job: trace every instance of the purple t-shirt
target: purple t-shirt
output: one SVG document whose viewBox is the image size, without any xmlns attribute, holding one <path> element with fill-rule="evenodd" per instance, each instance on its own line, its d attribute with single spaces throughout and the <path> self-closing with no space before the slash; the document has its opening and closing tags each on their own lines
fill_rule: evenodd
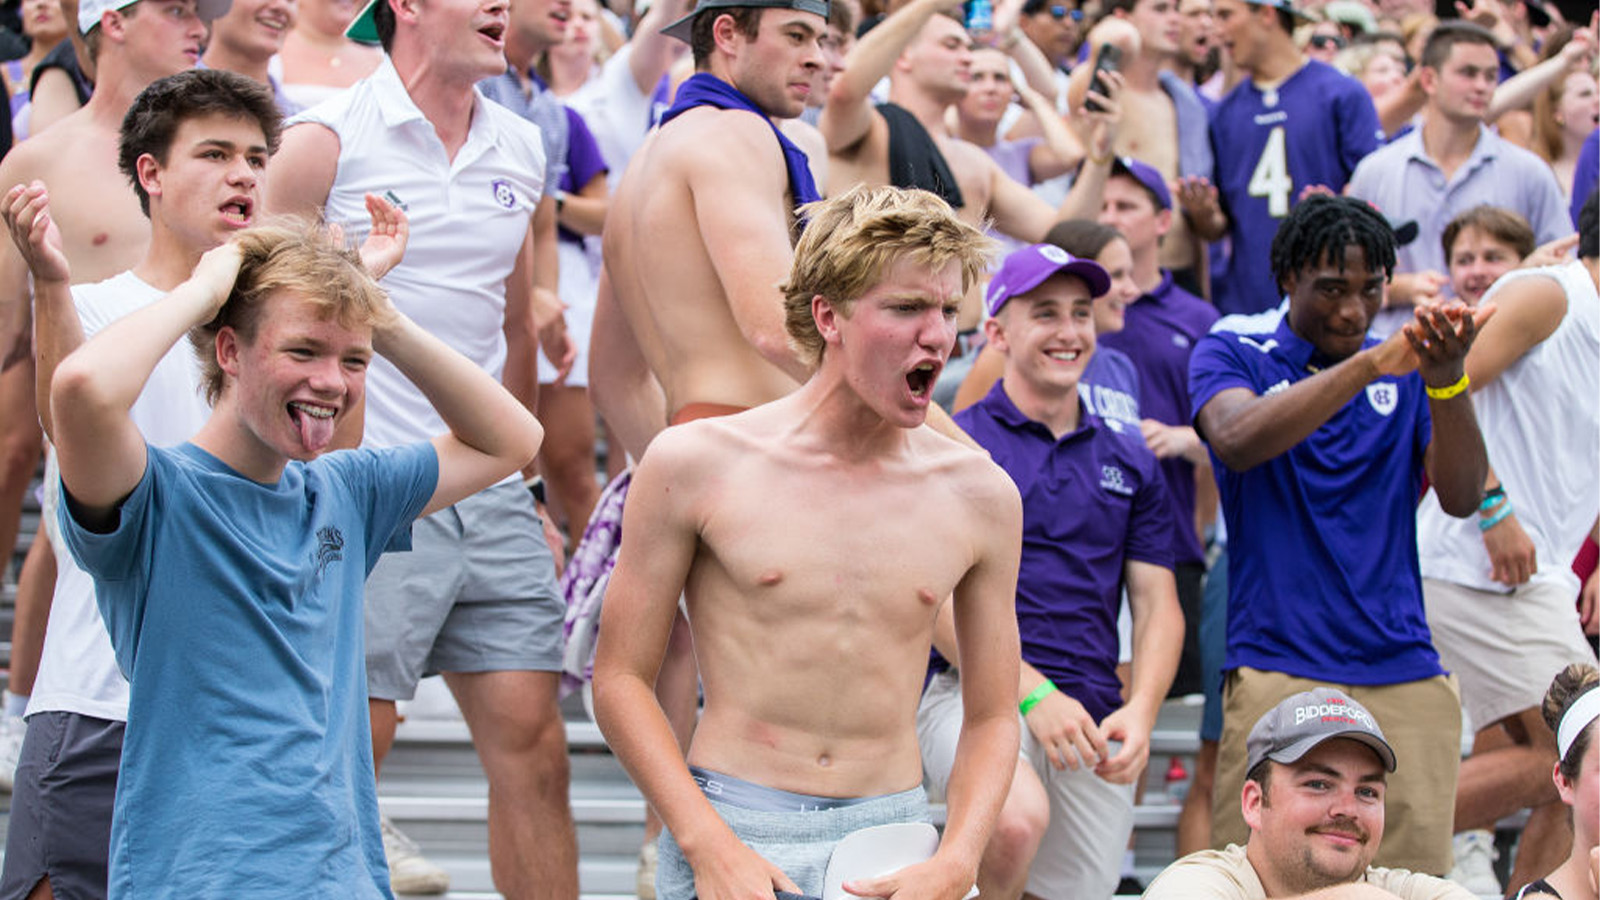
<svg viewBox="0 0 1600 900">
<path fill-rule="evenodd" d="M 580 114 L 569 106 L 565 110 L 568 122 L 567 160 L 558 188 L 565 193 L 577 193 L 596 177 L 603 177 L 609 170 L 595 137 Z M 584 237 L 563 227 L 557 227 L 560 239 L 582 243 Z"/>
<path fill-rule="evenodd" d="M 1143 417 L 1169 425 L 1189 426 L 1192 418 L 1188 389 L 1188 367 L 1194 344 L 1208 332 L 1219 316 L 1213 305 L 1175 285 L 1171 273 L 1163 270 L 1160 284 L 1127 307 L 1123 331 L 1100 337 L 1101 347 L 1119 349 L 1134 363 L 1141 387 L 1140 406 Z M 1174 550 L 1178 563 L 1202 563 L 1205 557 L 1203 548 L 1192 526 L 1195 502 L 1195 472 L 1193 464 L 1180 456 L 1159 461 L 1167 483 L 1169 504 L 1176 527 Z"/>
<path fill-rule="evenodd" d="M 1226 278 L 1215 279 L 1216 305 L 1223 313 L 1252 313 L 1276 307 L 1281 297 L 1270 268 L 1270 246 L 1279 226 L 1307 185 L 1325 185 L 1336 193 L 1342 191 L 1359 161 L 1381 145 L 1381 127 L 1371 97 L 1359 82 L 1318 61 L 1311 60 L 1272 91 L 1264 91 L 1248 80 L 1238 85 L 1218 106 L 1212 118 L 1211 135 L 1216 163 L 1216 186 L 1229 219 L 1233 258 Z"/>
<path fill-rule="evenodd" d="M 1081 704 L 1097 722 L 1122 705 L 1121 687 L 1115 673 L 1119 647 L 1117 621 L 1125 561 L 1172 567 L 1172 523 L 1161 474 L 1138 432 L 1114 431 L 1080 405 L 1080 428 L 1057 440 L 1045 425 L 1028 419 L 1005 393 L 1003 379 L 979 402 L 955 415 L 955 422 L 983 447 L 1016 483 L 1024 505 L 1023 540 L 1016 604 L 1023 658 Z"/>
<path fill-rule="evenodd" d="M 1086 410 L 1104 421 L 1104 425 L 1112 430 L 1139 436 L 1141 416 L 1141 387 L 1139 373 L 1132 360 L 1123 352 L 1100 344 L 1093 354 L 1081 377 L 1078 388 Z"/>
</svg>

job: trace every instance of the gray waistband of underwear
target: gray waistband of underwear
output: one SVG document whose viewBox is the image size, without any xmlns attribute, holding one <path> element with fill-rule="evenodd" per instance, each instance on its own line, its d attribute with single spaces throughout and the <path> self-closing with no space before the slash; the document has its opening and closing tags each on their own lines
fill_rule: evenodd
<svg viewBox="0 0 1600 900">
<path fill-rule="evenodd" d="M 832 810 L 867 802 L 876 798 L 838 798 L 814 796 L 767 787 L 691 765 L 688 771 L 704 794 L 710 799 L 743 809 L 767 812 L 815 812 Z"/>
</svg>

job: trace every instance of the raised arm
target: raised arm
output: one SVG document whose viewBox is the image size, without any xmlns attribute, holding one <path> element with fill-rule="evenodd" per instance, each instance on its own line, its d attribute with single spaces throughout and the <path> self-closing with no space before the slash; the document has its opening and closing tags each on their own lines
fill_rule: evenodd
<svg viewBox="0 0 1600 900">
<path fill-rule="evenodd" d="M 1475 311 L 1458 302 L 1420 307 L 1415 312 L 1415 321 L 1402 331 L 1419 359 L 1419 371 L 1429 391 L 1428 403 L 1432 420 L 1432 436 L 1425 455 L 1425 466 L 1443 511 L 1453 516 L 1463 518 L 1475 514 L 1484 495 L 1488 466 L 1487 453 L 1468 390 L 1443 397 L 1432 392 L 1458 384 L 1465 376 L 1465 361 L 1480 326 L 1487 323 L 1497 310 L 1492 304 L 1481 306 Z"/>
<path fill-rule="evenodd" d="M 892 70 L 897 59 L 935 13 L 955 5 L 949 0 L 913 0 L 909 4 L 890 15 L 860 39 L 850 53 L 844 70 L 833 79 L 818 125 L 826 141 L 830 153 L 839 153 L 854 147 L 867 137 L 872 127 L 875 111 L 872 107 L 870 92 Z"/>
<path fill-rule="evenodd" d="M 690 4 L 687 0 L 662 0 L 658 3 L 652 3 L 649 10 L 639 19 L 631 39 L 632 47 L 629 64 L 634 81 L 640 93 L 649 96 L 655 89 L 657 84 L 681 53 L 682 42 L 661 33 L 661 29 L 675 21 L 688 11 Z"/>
<path fill-rule="evenodd" d="M 70 290 L 70 269 L 61 248 L 61 236 L 49 214 L 47 189 L 42 182 L 34 181 L 28 185 L 15 185 L 5 196 L 3 203 L 4 217 L 15 247 L 0 250 L 4 257 L 0 262 L 0 283 L 21 294 L 21 305 L 27 304 L 27 273 L 31 273 L 33 282 L 33 346 L 36 359 L 35 391 L 38 411 L 45 435 L 54 441 L 49 390 L 53 375 L 59 362 L 83 343 L 84 334 Z"/>
<path fill-rule="evenodd" d="M 49 388 L 58 461 L 63 484 L 70 495 L 73 515 L 89 530 L 103 530 L 116 522 L 116 506 L 138 485 L 146 466 L 146 444 L 129 413 L 158 362 L 191 328 L 211 320 L 231 292 L 241 259 L 235 244 L 225 244 L 207 252 L 191 277 L 163 298 L 111 323 L 58 364 Z"/>
<path fill-rule="evenodd" d="M 272 214 L 291 214 L 312 217 L 320 215 L 334 183 L 341 145 L 338 136 L 330 129 L 317 123 L 301 123 L 284 131 L 279 149 L 269 164 L 269 175 L 264 184 L 266 208 Z"/>
<path fill-rule="evenodd" d="M 432 440 L 438 457 L 439 477 L 435 491 L 421 515 L 430 514 L 477 492 L 522 469 L 536 456 L 543 436 L 542 427 L 522 403 L 481 368 L 397 311 L 390 322 L 373 330 L 373 348 L 385 357 L 422 392 L 450 430 Z"/>
<path fill-rule="evenodd" d="M 694 782 L 654 689 L 678 604 L 699 541 L 693 486 L 701 481 L 708 450 L 689 427 L 665 431 L 652 444 L 634 471 L 622 528 L 628 533 L 607 589 L 594 668 L 594 703 L 597 722 L 613 752 L 677 841 L 694 872 L 697 895 L 705 900 L 771 896 L 775 888 L 797 892 L 797 886 L 780 870 L 744 845 L 720 818 Z"/>
</svg>

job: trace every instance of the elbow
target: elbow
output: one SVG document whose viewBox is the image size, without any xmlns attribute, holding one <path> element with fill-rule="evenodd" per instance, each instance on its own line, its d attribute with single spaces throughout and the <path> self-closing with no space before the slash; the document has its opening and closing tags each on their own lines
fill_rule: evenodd
<svg viewBox="0 0 1600 900">
<path fill-rule="evenodd" d="M 76 353 L 70 355 L 58 364 L 50 380 L 49 396 L 52 418 L 59 418 L 53 414 L 62 410 L 79 410 L 103 404 L 99 381 L 93 368 Z"/>
<path fill-rule="evenodd" d="M 520 461 L 517 467 L 519 471 L 525 468 L 532 463 L 539 453 L 544 436 L 544 430 L 542 424 L 530 413 L 524 409 L 522 413 L 526 420 L 523 427 L 517 455 Z"/>
<path fill-rule="evenodd" d="M 1263 461 L 1258 455 L 1250 450 L 1249 442 L 1236 439 L 1223 432 L 1215 436 L 1207 436 L 1205 439 L 1213 455 L 1230 471 L 1243 472 L 1255 467 Z"/>
<path fill-rule="evenodd" d="M 1483 484 L 1484 477 L 1480 475 L 1474 482 L 1463 481 L 1464 486 L 1449 490 L 1442 490 L 1443 485 L 1436 485 L 1436 491 L 1442 511 L 1453 517 L 1464 519 L 1473 516 L 1477 513 L 1484 496 Z"/>
</svg>

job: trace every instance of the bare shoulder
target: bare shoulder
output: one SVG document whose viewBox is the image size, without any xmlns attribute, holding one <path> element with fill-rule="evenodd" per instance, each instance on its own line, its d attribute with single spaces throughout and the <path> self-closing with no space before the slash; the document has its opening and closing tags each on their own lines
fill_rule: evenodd
<svg viewBox="0 0 1600 900">
<path fill-rule="evenodd" d="M 740 429 L 730 429 L 727 417 L 693 421 L 668 427 L 652 438 L 639 464 L 641 474 L 647 469 L 657 477 L 665 477 L 692 487 L 695 479 L 724 467 L 737 452 L 736 447 L 746 442 L 739 440 Z"/>
<path fill-rule="evenodd" d="M 687 111 L 660 131 L 657 142 L 661 152 L 670 153 L 693 170 L 722 174 L 759 169 L 771 170 L 774 164 L 782 174 L 782 152 L 772 126 L 760 116 L 744 111 L 702 107 Z M 707 152 L 710 146 L 716 146 L 719 152 Z"/>
<path fill-rule="evenodd" d="M 8 189 L 13 185 L 37 178 L 46 179 L 52 174 L 52 163 L 81 158 L 78 151 L 90 134 L 86 129 L 86 123 L 90 121 L 88 115 L 78 111 L 64 118 L 45 131 L 15 145 L 0 163 L 0 189 Z"/>
<path fill-rule="evenodd" d="M 926 462 L 930 474 L 965 507 L 964 512 L 992 525 L 1021 520 L 1021 501 L 1013 480 L 988 455 L 949 437 L 928 426 L 922 426 L 911 433 L 912 446 L 919 459 Z"/>
</svg>

